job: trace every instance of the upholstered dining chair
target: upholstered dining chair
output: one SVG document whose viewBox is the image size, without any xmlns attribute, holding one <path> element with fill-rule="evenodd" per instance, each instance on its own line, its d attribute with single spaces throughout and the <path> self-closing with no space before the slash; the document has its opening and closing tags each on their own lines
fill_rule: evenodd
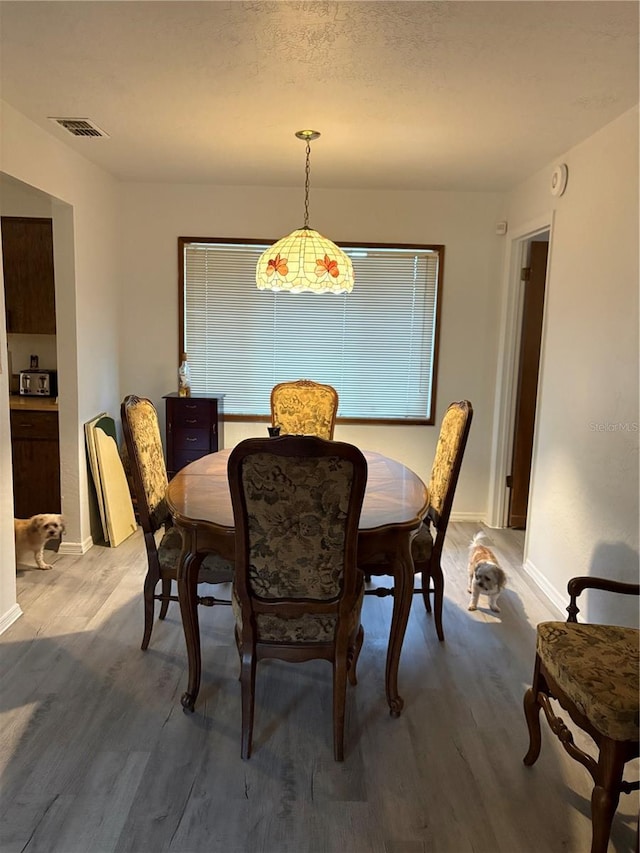
<svg viewBox="0 0 640 853">
<path fill-rule="evenodd" d="M 270 397 L 272 427 L 279 427 L 281 434 L 311 435 L 326 439 L 333 439 L 336 418 L 339 400 L 338 393 L 331 385 L 319 383 L 305 378 L 295 381 L 279 383 L 273 387 Z"/>
<path fill-rule="evenodd" d="M 569 601 L 567 622 L 545 622 L 538 624 L 536 632 L 536 653 L 532 686 L 524 694 L 524 708 L 530 741 L 524 764 L 531 767 L 539 756 L 541 746 L 540 709 L 544 712 L 551 729 L 571 757 L 585 766 L 595 782 L 591 797 L 592 832 L 591 853 L 606 853 L 613 819 L 622 792 L 628 793 L 640 787 L 639 781 L 625 782 L 623 776 L 626 763 L 639 756 L 639 649 L 640 633 L 637 629 L 608 625 L 577 623 L 577 598 L 586 588 L 621 594 L 639 595 L 640 585 L 592 577 L 575 577 L 568 582 Z M 599 754 L 596 760 L 576 744 L 571 731 L 553 709 L 551 699 L 557 701 L 575 724 L 593 739 Z"/>
<path fill-rule="evenodd" d="M 425 519 L 412 543 L 412 553 L 415 574 L 421 574 L 421 586 L 414 587 L 414 594 L 421 594 L 427 612 L 432 613 L 430 594 L 434 600 L 433 608 L 436 631 L 440 641 L 444 640 L 442 617 L 444 590 L 444 578 L 441 566 L 441 559 L 452 505 L 473 416 L 473 406 L 468 400 L 449 404 L 442 420 L 429 482 L 429 505 Z M 369 583 L 374 576 L 392 575 L 393 554 L 379 554 L 359 567 Z M 393 587 L 385 586 L 366 587 L 364 594 L 382 596 L 394 595 Z"/>
<path fill-rule="evenodd" d="M 150 399 L 128 394 L 121 403 L 121 419 L 131 478 L 135 494 L 137 514 L 144 534 L 148 566 L 143 588 L 144 606 L 144 630 L 141 649 L 147 649 L 153 628 L 155 601 L 161 601 L 159 619 L 165 619 L 170 601 L 178 601 L 177 596 L 172 594 L 172 581 L 176 579 L 182 544 L 180 533 L 173 526 L 165 501 L 165 494 L 168 481 L 158 420 L 157 411 Z M 205 558 L 200 569 L 198 582 L 213 584 L 233 582 L 233 564 L 212 553 Z M 210 605 L 219 603 L 230 604 L 230 600 L 221 600 L 209 595 L 198 599 L 198 603 Z M 161 586 L 160 592 L 155 592 L 159 582 Z"/>
<path fill-rule="evenodd" d="M 256 668 L 259 659 L 274 658 L 296 662 L 326 658 L 333 666 L 333 740 L 335 761 L 343 761 L 346 681 L 356 684 L 356 666 L 363 639 L 360 615 L 363 598 L 363 579 L 356 560 L 358 527 L 367 478 L 367 462 L 355 446 L 308 436 L 284 436 L 276 438 L 245 439 L 233 449 L 228 462 L 228 476 L 234 516 L 236 572 L 232 600 L 236 622 L 235 634 L 241 662 L 242 726 L 241 757 L 250 758 L 252 746 Z"/>
</svg>

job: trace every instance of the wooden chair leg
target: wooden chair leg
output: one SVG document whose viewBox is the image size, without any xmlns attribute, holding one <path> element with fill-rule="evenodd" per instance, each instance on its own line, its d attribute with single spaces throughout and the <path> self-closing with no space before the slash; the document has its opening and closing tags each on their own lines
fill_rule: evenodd
<svg viewBox="0 0 640 853">
<path fill-rule="evenodd" d="M 346 654 L 336 651 L 336 656 L 333 663 L 333 723 L 334 745 L 334 759 L 337 761 L 344 761 L 344 737 L 345 715 L 347 672 L 347 663 Z"/>
<path fill-rule="evenodd" d="M 141 649 L 146 650 L 149 644 L 153 626 L 154 618 L 155 602 L 154 595 L 158 579 L 152 573 L 148 572 L 146 576 L 143 589 L 144 607 L 144 629 Z"/>
<path fill-rule="evenodd" d="M 533 765 L 539 756 L 541 747 L 541 732 L 539 716 L 540 708 L 538 703 L 536 694 L 532 687 L 526 691 L 524 698 L 524 708 L 529 734 L 529 748 L 522 762 L 527 766 Z"/>
<path fill-rule="evenodd" d="M 439 641 L 444 641 L 444 636 L 442 622 L 443 601 L 444 593 L 444 577 L 439 562 L 432 566 L 430 572 L 434 588 L 434 602 L 433 606 L 436 631 Z"/>
<path fill-rule="evenodd" d="M 168 611 L 169 599 L 172 589 L 172 584 L 171 579 L 162 579 L 162 594 L 163 598 L 161 602 L 161 606 L 159 615 L 159 619 L 164 620 Z"/>
<path fill-rule="evenodd" d="M 619 802 L 620 786 L 623 777 L 625 762 L 625 758 L 620 744 L 605 738 L 601 743 L 598 763 L 599 781 L 593 788 L 591 799 L 592 833 L 591 853 L 606 853 L 608 847 L 612 822 Z"/>
<path fill-rule="evenodd" d="M 427 567 L 421 571 L 421 579 L 422 595 L 426 612 L 431 614 L 432 610 L 430 595 L 432 591 L 431 588 L 431 576 Z"/>
<path fill-rule="evenodd" d="M 254 716 L 255 686 L 256 665 L 254 649 L 244 650 L 241 656 L 241 679 L 242 717 L 241 750 L 241 756 L 244 760 L 251 757 L 252 739 Z"/>
<path fill-rule="evenodd" d="M 523 703 L 525 716 L 529 734 L 529 747 L 523 761 L 526 766 L 532 766 L 539 756 L 541 747 L 541 738 L 540 713 L 541 707 L 538 701 L 538 694 L 541 686 L 540 665 L 540 658 L 536 655 L 533 680 L 532 686 L 525 693 Z"/>
<path fill-rule="evenodd" d="M 364 631 L 361 625 L 360 625 L 356 636 L 353 648 L 350 652 L 350 657 L 348 661 L 347 672 L 350 684 L 355 686 L 357 683 L 356 666 L 363 643 Z"/>
</svg>

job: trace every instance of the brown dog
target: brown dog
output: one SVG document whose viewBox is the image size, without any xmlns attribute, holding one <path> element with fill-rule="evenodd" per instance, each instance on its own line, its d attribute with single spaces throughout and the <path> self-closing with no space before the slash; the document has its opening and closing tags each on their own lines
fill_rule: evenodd
<svg viewBox="0 0 640 853">
<path fill-rule="evenodd" d="M 497 602 L 500 594 L 506 585 L 506 574 L 499 565 L 495 554 L 487 547 L 478 543 L 486 536 L 483 532 L 479 532 L 474 537 L 469 547 L 468 574 L 469 578 L 468 591 L 472 595 L 467 609 L 472 611 L 477 609 L 479 595 L 484 594 L 488 596 L 490 609 L 495 612 L 501 612 Z"/>
<path fill-rule="evenodd" d="M 37 567 L 42 570 L 47 570 L 53 567 L 44 561 L 44 546 L 49 540 L 60 538 L 65 531 L 64 518 L 58 514 L 39 514 L 27 519 L 14 519 L 14 526 L 16 562 L 23 553 L 29 552 L 33 554 Z"/>
</svg>

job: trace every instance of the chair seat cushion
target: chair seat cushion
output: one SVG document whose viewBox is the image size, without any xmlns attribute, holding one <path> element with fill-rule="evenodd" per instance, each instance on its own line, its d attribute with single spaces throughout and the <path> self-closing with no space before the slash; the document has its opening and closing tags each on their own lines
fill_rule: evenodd
<svg viewBox="0 0 640 853">
<path fill-rule="evenodd" d="M 331 643 L 334 639 L 337 616 L 332 614 L 314 614 L 308 613 L 298 617 L 284 617 L 259 612 L 256 616 L 257 642 L 298 643 Z M 354 607 L 350 614 L 349 633 L 354 635 L 359 625 L 364 593 L 363 585 Z M 240 603 L 234 587 L 232 595 L 232 606 L 239 632 L 242 632 L 242 615 Z"/>
<path fill-rule="evenodd" d="M 420 528 L 412 543 L 412 556 L 415 564 L 422 563 L 430 561 L 433 547 L 433 539 L 428 524 L 423 523 Z"/>
<path fill-rule="evenodd" d="M 433 541 L 428 523 L 423 523 L 420 527 L 412 542 L 412 557 L 417 571 L 421 571 L 418 564 L 430 562 L 433 545 Z M 371 558 L 367 563 L 359 566 L 361 570 L 367 574 L 377 574 L 376 569 L 379 569 L 379 574 L 389 574 L 393 556 L 381 553 Z"/>
<path fill-rule="evenodd" d="M 556 622 L 544 622 L 537 626 L 537 653 L 551 676 L 566 695 L 601 734 L 617 741 L 628 740 L 637 741 L 639 734 L 639 644 L 640 632 L 636 629 L 614 626 Z"/>
<path fill-rule="evenodd" d="M 175 527 L 171 527 L 164 534 L 158 548 L 158 555 L 161 571 L 171 574 L 175 577 L 179 562 L 182 545 L 181 535 Z M 198 583 L 208 583 L 212 584 L 232 582 L 234 578 L 234 565 L 217 554 L 206 555 L 199 572 Z"/>
</svg>

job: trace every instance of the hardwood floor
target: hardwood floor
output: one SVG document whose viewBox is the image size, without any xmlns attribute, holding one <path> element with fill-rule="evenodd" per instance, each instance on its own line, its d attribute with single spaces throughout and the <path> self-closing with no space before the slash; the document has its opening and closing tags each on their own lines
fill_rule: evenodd
<svg viewBox="0 0 640 853">
<path fill-rule="evenodd" d="M 590 776 L 570 759 L 543 725 L 543 752 L 533 769 L 521 763 L 529 742 L 521 703 L 533 669 L 536 622 L 564 617 L 554 612 L 521 570 L 522 532 L 488 531 L 510 580 L 498 613 L 466 611 L 466 548 L 477 524 L 451 523 L 445 550 L 445 644 L 438 643 L 432 618 L 415 595 L 400 667 L 400 691 L 407 703 L 400 719 L 390 718 L 384 695 L 384 666 L 392 601 L 368 596 L 362 609 L 365 640 L 358 667 L 358 685 L 348 689 L 344 764 L 332 761 L 331 668 L 322 660 L 299 665 L 265 661 L 258 666 L 254 751 L 250 761 L 240 760 L 240 690 L 230 608 L 200 608 L 203 660 L 202 687 L 194 715 L 184 714 L 178 701 L 186 685 L 186 659 L 178 606 L 172 603 L 165 623 L 156 622 L 148 651 L 140 652 L 143 623 L 141 588 L 146 559 L 140 530 L 116 549 L 96 546 L 81 558 L 56 555 L 53 571 L 21 570 L 18 577 L 19 601 L 25 615 L 0 637 L 0 676 L 2 780 L 0 850 L 6 853 L 413 853 L 586 853 L 590 843 Z M 618 853 L 634 850 L 639 796 L 622 795 L 609 849 Z M 637 762 L 626 778 L 637 778 Z"/>
</svg>

